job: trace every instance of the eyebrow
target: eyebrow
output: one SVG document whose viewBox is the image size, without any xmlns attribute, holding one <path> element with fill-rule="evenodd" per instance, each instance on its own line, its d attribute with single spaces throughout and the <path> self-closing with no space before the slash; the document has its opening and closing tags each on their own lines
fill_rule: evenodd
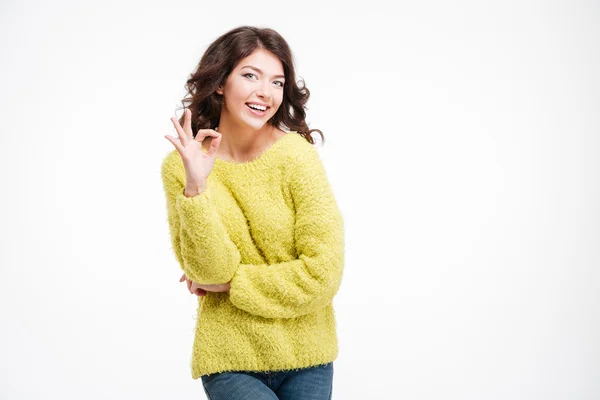
<svg viewBox="0 0 600 400">
<path fill-rule="evenodd" d="M 242 69 L 245 68 L 250 68 L 256 71 L 261 74 L 263 74 L 263 70 L 262 72 L 259 68 L 249 65 L 245 65 L 247 66 L 242 67 Z M 273 77 L 276 78 L 284 78 L 285 80 L 285 76 L 283 75 L 277 75 Z"/>
</svg>

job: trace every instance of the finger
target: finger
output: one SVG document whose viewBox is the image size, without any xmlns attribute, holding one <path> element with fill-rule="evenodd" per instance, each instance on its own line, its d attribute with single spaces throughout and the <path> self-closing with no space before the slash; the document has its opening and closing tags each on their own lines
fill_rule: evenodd
<svg viewBox="0 0 600 400">
<path fill-rule="evenodd" d="M 183 129 L 179 123 L 179 122 L 175 117 L 171 117 L 171 120 L 178 134 L 178 136 L 181 142 L 184 147 L 187 143 L 187 139 L 191 139 Z"/>
<path fill-rule="evenodd" d="M 192 281 L 188 279 L 187 280 L 187 285 L 188 289 L 192 294 L 191 284 L 192 286 Z"/>
<path fill-rule="evenodd" d="M 164 136 L 173 144 L 180 154 L 182 153 L 183 149 L 183 148 L 180 143 L 176 139 L 171 136 L 167 135 Z"/>
<path fill-rule="evenodd" d="M 205 296 L 207 292 L 204 290 L 199 288 L 193 293 L 199 296 Z"/>
<path fill-rule="evenodd" d="M 185 109 L 184 114 L 184 130 L 189 137 L 193 137 L 193 132 L 191 126 L 191 110 L 187 109 Z"/>
<path fill-rule="evenodd" d="M 218 148 L 221 142 L 222 136 L 220 133 L 216 138 L 212 139 L 209 148 L 207 152 L 207 155 L 212 158 L 215 158 Z"/>
<path fill-rule="evenodd" d="M 207 136 L 219 137 L 220 133 L 217 132 L 212 129 L 199 129 L 194 139 L 202 143 Z"/>
<path fill-rule="evenodd" d="M 179 281 L 179 282 L 183 282 L 186 278 L 185 272 L 181 277 Z"/>
</svg>

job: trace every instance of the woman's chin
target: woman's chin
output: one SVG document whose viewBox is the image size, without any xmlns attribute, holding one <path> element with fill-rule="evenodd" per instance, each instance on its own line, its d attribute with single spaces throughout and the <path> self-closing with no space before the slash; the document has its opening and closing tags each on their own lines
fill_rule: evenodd
<svg viewBox="0 0 600 400">
<path fill-rule="evenodd" d="M 263 119 L 251 119 L 253 120 L 244 119 L 243 121 L 245 125 L 252 128 L 256 130 L 263 128 L 266 124 L 268 120 L 267 119 L 261 120 Z"/>
</svg>

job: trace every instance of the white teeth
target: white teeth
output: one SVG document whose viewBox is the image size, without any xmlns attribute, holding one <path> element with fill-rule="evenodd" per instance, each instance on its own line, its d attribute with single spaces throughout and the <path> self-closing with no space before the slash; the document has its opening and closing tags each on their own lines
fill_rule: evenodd
<svg viewBox="0 0 600 400">
<path fill-rule="evenodd" d="M 249 107 L 257 110 L 264 111 L 267 109 L 265 108 L 267 107 L 258 105 L 252 104 L 248 104 Z"/>
</svg>

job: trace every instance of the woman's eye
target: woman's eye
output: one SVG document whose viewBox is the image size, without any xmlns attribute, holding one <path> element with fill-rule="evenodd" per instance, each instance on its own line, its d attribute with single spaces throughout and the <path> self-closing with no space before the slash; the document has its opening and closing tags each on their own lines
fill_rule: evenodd
<svg viewBox="0 0 600 400">
<path fill-rule="evenodd" d="M 274 82 L 278 85 L 276 86 L 283 87 L 284 85 L 284 83 L 280 81 L 276 81 Z"/>
<path fill-rule="evenodd" d="M 252 73 L 245 73 L 247 74 L 242 75 L 246 77 L 251 76 L 256 76 Z"/>
</svg>

